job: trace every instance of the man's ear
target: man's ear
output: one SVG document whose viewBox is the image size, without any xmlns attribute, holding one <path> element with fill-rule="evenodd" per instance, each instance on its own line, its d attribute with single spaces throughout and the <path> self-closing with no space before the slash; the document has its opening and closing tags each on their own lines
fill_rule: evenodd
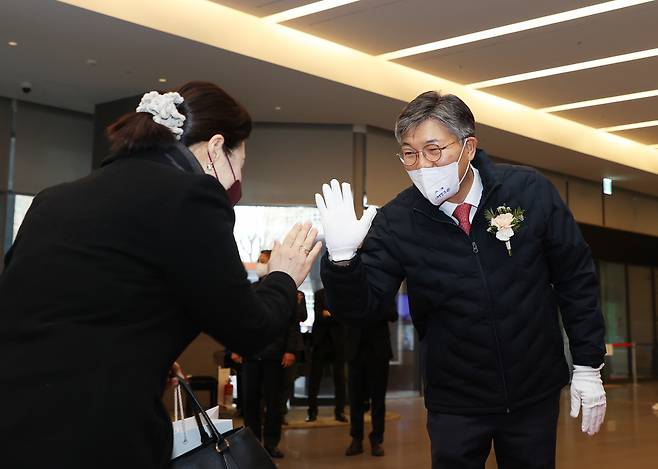
<svg viewBox="0 0 658 469">
<path fill-rule="evenodd" d="M 466 148 L 469 160 L 470 162 L 474 159 L 477 149 L 478 141 L 476 137 L 470 137 L 467 142 L 467 148 Z"/>
</svg>

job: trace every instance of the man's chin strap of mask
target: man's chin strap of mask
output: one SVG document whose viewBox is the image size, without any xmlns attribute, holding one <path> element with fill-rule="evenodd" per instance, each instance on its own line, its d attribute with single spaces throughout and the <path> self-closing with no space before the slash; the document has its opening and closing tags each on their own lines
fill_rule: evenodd
<svg viewBox="0 0 658 469">
<path fill-rule="evenodd" d="M 228 188 L 226 190 L 229 200 L 232 206 L 237 205 L 242 196 L 241 185 L 241 181 L 237 179 L 231 163 L 230 159 L 227 154 L 226 157 L 234 179 L 234 183 Z M 215 167 L 214 162 L 210 155 L 209 150 L 207 150 L 209 162 L 216 178 L 219 182 L 218 174 Z"/>
<path fill-rule="evenodd" d="M 471 166 L 471 162 L 469 160 L 469 163 L 465 172 L 461 179 L 459 181 L 459 186 L 460 188 L 461 184 L 466 177 L 469 171 Z M 468 138 L 466 138 L 462 147 L 462 150 L 460 151 L 460 155 L 457 161 L 457 165 L 459 165 L 459 163 L 463 154 L 465 147 Z"/>
</svg>

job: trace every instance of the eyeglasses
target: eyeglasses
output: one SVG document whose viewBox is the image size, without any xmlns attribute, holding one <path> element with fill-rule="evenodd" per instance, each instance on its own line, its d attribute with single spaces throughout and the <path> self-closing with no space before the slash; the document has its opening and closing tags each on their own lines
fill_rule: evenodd
<svg viewBox="0 0 658 469">
<path fill-rule="evenodd" d="M 435 162 L 441 159 L 443 150 L 460 141 L 456 140 L 442 147 L 435 144 L 429 144 L 424 146 L 422 150 L 418 151 L 411 149 L 405 149 L 395 155 L 400 159 L 400 160 L 404 166 L 414 166 L 418 160 L 420 152 L 421 152 L 428 161 Z"/>
</svg>

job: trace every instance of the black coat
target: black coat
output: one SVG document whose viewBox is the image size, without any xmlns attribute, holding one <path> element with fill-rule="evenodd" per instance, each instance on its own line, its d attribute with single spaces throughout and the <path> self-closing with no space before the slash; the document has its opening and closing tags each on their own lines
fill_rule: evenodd
<svg viewBox="0 0 658 469">
<path fill-rule="evenodd" d="M 308 315 L 306 308 L 305 298 L 301 302 L 296 299 L 294 308 L 293 308 L 289 323 L 285 333 L 271 341 L 262 351 L 248 358 L 249 359 L 259 359 L 281 361 L 284 353 L 298 354 L 304 350 L 303 338 L 301 334 L 300 323 L 306 320 Z M 253 285 L 256 289 L 261 285 L 261 279 Z"/>
<path fill-rule="evenodd" d="M 301 330 L 300 323 L 306 321 L 308 318 L 308 314 L 305 296 L 303 292 L 299 291 L 296 293 L 301 297 L 296 301 L 295 312 L 295 327 L 287 341 L 286 352 L 299 354 L 304 351 L 304 342 Z"/>
<path fill-rule="evenodd" d="M 389 326 L 389 322 L 395 322 L 398 318 L 397 310 L 394 303 L 389 306 L 384 319 L 358 325 L 348 323 L 346 326 L 346 361 L 352 361 L 361 355 L 365 356 L 368 360 L 389 360 L 393 358 Z"/>
<path fill-rule="evenodd" d="M 481 202 L 469 237 L 446 215 L 424 198 L 415 187 L 408 188 L 378 212 L 358 257 L 345 267 L 323 260 L 322 276 L 331 309 L 340 317 L 368 319 L 382 317 L 385 308 L 406 276 L 412 317 L 421 339 L 421 355 L 426 381 L 426 406 L 433 411 L 462 414 L 498 413 L 520 408 L 549 396 L 568 382 L 569 377 L 558 318 L 558 305 L 561 311 L 575 365 L 599 366 L 605 354 L 603 317 L 600 310 L 598 281 L 591 253 L 572 215 L 548 180 L 535 170 L 512 165 L 493 165 L 483 150 L 478 150 L 473 164 L 479 169 L 484 188 Z M 511 240 L 512 252 L 510 257 L 504 244 L 488 231 L 484 210 L 504 205 L 527 210 L 521 229 Z"/>
<path fill-rule="evenodd" d="M 344 360 L 345 354 L 345 325 L 335 317 L 332 311 L 332 316 L 327 317 L 323 317 L 322 312 L 329 309 L 327 305 L 324 289 L 320 289 L 314 293 L 314 310 L 315 316 L 312 331 L 312 344 L 314 350 L 331 350 L 335 355 L 336 359 L 340 360 Z"/>
<path fill-rule="evenodd" d="M 250 285 L 233 237 L 234 214 L 225 191 L 215 178 L 205 175 L 193 156 L 183 148 L 172 147 L 166 151 L 153 151 L 115 158 L 86 178 L 47 189 L 36 196 L 6 261 L 6 267 L 0 279 L 0 353 L 4 364 L 0 379 L 0 401 L 4 406 L 0 427 L 3 467 L 137 467 L 144 468 L 167 467 L 171 452 L 172 437 L 171 422 L 161 400 L 170 365 L 200 332 L 206 332 L 238 353 L 255 353 L 273 338 L 283 334 L 295 302 L 296 283 L 286 274 L 273 272 L 255 293 Z"/>
</svg>

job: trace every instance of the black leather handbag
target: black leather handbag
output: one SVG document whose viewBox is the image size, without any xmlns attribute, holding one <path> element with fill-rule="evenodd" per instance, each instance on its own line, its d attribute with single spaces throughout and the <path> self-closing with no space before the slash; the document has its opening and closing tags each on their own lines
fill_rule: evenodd
<svg viewBox="0 0 658 469">
<path fill-rule="evenodd" d="M 202 441 L 200 446 L 171 460 L 170 469 L 276 469 L 275 465 L 265 450 L 252 432 L 247 428 L 241 427 L 222 434 L 217 431 L 211 420 L 194 395 L 190 386 L 185 380 L 179 377 L 179 384 L 186 395 L 195 414 L 198 429 Z"/>
</svg>

